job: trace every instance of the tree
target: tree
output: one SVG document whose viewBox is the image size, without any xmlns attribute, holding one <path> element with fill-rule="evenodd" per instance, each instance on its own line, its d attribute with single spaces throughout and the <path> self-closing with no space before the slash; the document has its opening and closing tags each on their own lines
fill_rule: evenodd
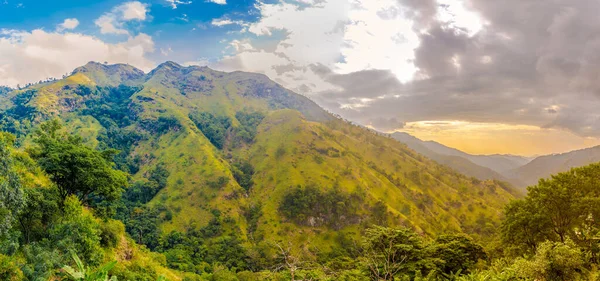
<svg viewBox="0 0 600 281">
<path fill-rule="evenodd" d="M 97 221 L 89 211 L 85 210 L 77 198 L 72 195 L 67 198 L 64 203 L 64 215 L 56 222 L 52 226 L 49 230 L 49 238 L 54 247 L 66 253 L 71 252 L 78 252 L 85 261 L 96 264 L 102 259 L 103 255 L 101 244 L 101 228 Z"/>
<path fill-rule="evenodd" d="M 550 281 L 584 280 L 578 278 L 584 270 L 584 265 L 582 253 L 572 241 L 568 240 L 564 243 L 547 241 L 539 245 L 538 249 L 532 260 L 519 259 L 515 264 L 521 277 L 530 278 L 533 280 Z"/>
<path fill-rule="evenodd" d="M 517 200 L 509 203 L 505 208 L 505 218 L 503 221 L 501 231 L 503 242 L 507 245 L 513 245 L 516 251 L 520 253 L 527 252 L 532 254 L 535 253 L 538 244 L 546 240 L 550 235 L 550 222 L 546 215 L 537 210 L 534 205 L 526 200 Z"/>
<path fill-rule="evenodd" d="M 288 243 L 288 247 L 284 248 L 280 244 L 276 244 L 277 248 L 278 248 L 279 252 L 278 260 L 280 260 L 280 264 L 276 271 L 282 268 L 287 268 L 290 273 L 291 281 L 295 281 L 296 272 L 301 269 L 301 266 L 304 262 L 300 259 L 300 255 L 293 253 L 293 249 L 291 243 Z"/>
<path fill-rule="evenodd" d="M 537 185 L 528 188 L 528 194 L 526 198 L 511 203 L 506 209 L 506 214 L 502 229 L 505 243 L 519 247 L 526 246 L 531 252 L 535 251 L 538 244 L 546 239 L 556 242 L 564 242 L 569 239 L 580 246 L 588 249 L 593 259 L 596 259 L 598 249 L 595 246 L 595 241 L 600 230 L 597 223 L 600 216 L 600 164 L 593 164 L 585 167 L 575 168 L 567 172 L 556 174 L 550 179 L 541 179 Z"/>
<path fill-rule="evenodd" d="M 76 195 L 83 203 L 89 203 L 92 197 L 99 198 L 103 200 L 113 201 L 119 198 L 123 188 L 127 187 L 127 177 L 124 172 L 114 169 L 114 164 L 111 159 L 117 151 L 112 150 L 98 151 L 84 145 L 80 137 L 67 135 L 59 131 L 62 126 L 57 120 L 52 120 L 41 125 L 35 136 L 34 141 L 39 147 L 30 150 L 30 153 L 44 171 L 48 174 L 59 190 L 60 196 L 64 199 L 71 195 Z"/>
<path fill-rule="evenodd" d="M 19 226 L 25 243 L 29 243 L 43 239 L 47 235 L 48 225 L 55 221 L 60 214 L 59 205 L 58 206 L 59 198 L 56 189 L 44 188 L 30 188 L 25 190 L 27 201 L 25 206 L 18 217 Z"/>
<path fill-rule="evenodd" d="M 458 273 L 469 273 L 469 271 L 478 261 L 487 259 L 487 255 L 482 246 L 476 243 L 471 239 L 464 235 L 442 235 L 437 237 L 431 247 L 433 257 L 443 262 L 438 267 L 442 272 L 447 274 Z"/>
<path fill-rule="evenodd" d="M 422 238 L 413 231 L 406 228 L 401 228 L 397 229 L 378 226 L 375 226 L 366 230 L 365 236 L 362 242 L 362 246 L 364 254 L 364 262 L 368 266 L 371 276 L 375 280 L 388 280 L 392 281 L 399 277 L 413 274 L 421 269 L 428 261 L 423 243 Z"/>
<path fill-rule="evenodd" d="M 15 141 L 15 137 L 6 133 L 0 133 L 0 236 L 4 236 L 12 226 L 12 223 L 26 204 L 23 188 L 23 184 L 20 176 L 16 171 L 14 166 L 15 162 L 11 149 Z"/>
</svg>

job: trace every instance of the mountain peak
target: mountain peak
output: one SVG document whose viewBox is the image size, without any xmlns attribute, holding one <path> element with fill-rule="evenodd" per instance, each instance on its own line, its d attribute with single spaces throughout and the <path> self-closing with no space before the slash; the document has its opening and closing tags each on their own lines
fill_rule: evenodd
<svg viewBox="0 0 600 281">
<path fill-rule="evenodd" d="M 103 64 L 91 61 L 85 65 L 74 70 L 72 74 L 82 73 L 83 74 L 92 80 L 97 84 L 102 85 L 116 85 L 124 82 L 142 78 L 146 74 L 141 70 L 128 64 Z"/>
<path fill-rule="evenodd" d="M 155 68 L 158 69 L 165 68 L 178 69 L 185 68 L 185 67 L 175 62 L 171 61 L 167 61 L 163 63 L 162 63 Z"/>
</svg>

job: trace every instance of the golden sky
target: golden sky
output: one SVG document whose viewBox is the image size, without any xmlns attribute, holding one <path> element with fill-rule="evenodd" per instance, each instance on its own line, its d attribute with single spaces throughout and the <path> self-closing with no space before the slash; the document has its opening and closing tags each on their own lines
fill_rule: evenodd
<svg viewBox="0 0 600 281">
<path fill-rule="evenodd" d="M 529 156 L 559 153 L 600 145 L 600 140 L 596 138 L 587 138 L 579 136 L 567 131 L 556 129 L 547 129 L 525 125 L 513 125 L 493 123 L 473 123 L 461 121 L 425 121 L 408 123 L 402 131 L 406 132 L 423 140 L 432 140 L 471 154 L 511 154 Z"/>
</svg>

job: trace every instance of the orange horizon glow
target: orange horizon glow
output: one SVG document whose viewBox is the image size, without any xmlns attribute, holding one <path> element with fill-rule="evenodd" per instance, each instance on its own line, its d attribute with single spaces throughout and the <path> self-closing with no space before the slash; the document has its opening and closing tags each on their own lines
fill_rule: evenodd
<svg viewBox="0 0 600 281">
<path fill-rule="evenodd" d="M 422 121 L 408 123 L 399 131 L 408 133 L 424 141 L 432 140 L 470 154 L 510 154 L 528 156 L 544 155 L 568 152 L 600 145 L 600 139 L 579 136 L 567 131 L 559 129 L 549 129 L 526 125 L 515 125 L 496 123 L 477 123 L 462 121 Z"/>
</svg>

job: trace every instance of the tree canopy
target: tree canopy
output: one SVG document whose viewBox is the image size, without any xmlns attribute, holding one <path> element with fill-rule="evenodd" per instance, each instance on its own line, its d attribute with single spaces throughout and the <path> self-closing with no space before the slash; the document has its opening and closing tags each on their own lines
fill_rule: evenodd
<svg viewBox="0 0 600 281">
<path fill-rule="evenodd" d="M 122 191 L 127 185 L 127 174 L 115 169 L 111 159 L 116 154 L 115 150 L 98 151 L 85 145 L 80 137 L 68 135 L 60 130 L 62 126 L 56 119 L 40 125 L 40 129 L 35 134 L 34 141 L 38 146 L 29 151 L 32 156 L 57 186 L 61 197 L 65 199 L 70 195 L 75 195 L 83 202 L 89 203 L 92 197 L 98 197 L 109 201 L 118 199 Z"/>
</svg>

